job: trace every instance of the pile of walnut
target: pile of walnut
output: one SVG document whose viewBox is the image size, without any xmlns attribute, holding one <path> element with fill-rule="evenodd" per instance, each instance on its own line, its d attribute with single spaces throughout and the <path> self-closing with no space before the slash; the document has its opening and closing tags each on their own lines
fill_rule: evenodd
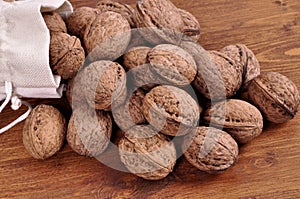
<svg viewBox="0 0 300 199">
<path fill-rule="evenodd" d="M 124 133 L 118 144 L 121 161 L 131 173 L 148 180 L 157 180 L 166 177 L 174 168 L 179 150 L 183 153 L 187 161 L 202 171 L 211 172 L 223 171 L 234 165 L 238 159 L 239 145 L 249 142 L 262 133 L 264 120 L 275 123 L 282 123 L 291 120 L 296 114 L 300 101 L 299 93 L 294 83 L 284 76 L 275 72 L 260 73 L 260 65 L 253 52 L 242 44 L 230 45 L 218 51 L 204 51 L 197 42 L 200 34 L 200 27 L 195 17 L 188 12 L 177 8 L 169 0 L 138 0 L 135 9 L 128 5 L 108 0 L 102 0 L 96 8 L 84 7 L 76 9 L 66 22 L 67 26 L 57 13 L 45 13 L 44 17 L 51 33 L 50 60 L 53 71 L 66 79 L 72 78 L 69 82 L 67 97 L 74 110 L 68 124 L 58 109 L 45 105 L 39 105 L 34 109 L 25 123 L 23 134 L 24 145 L 33 157 L 39 159 L 48 158 L 61 149 L 65 136 L 72 149 L 81 155 L 95 157 L 104 152 L 109 147 L 114 121 Z M 180 150 L 175 148 L 173 137 L 182 138 Z M 131 30 L 138 27 L 139 37 L 133 37 Z M 85 54 L 89 62 L 84 63 Z M 193 92 L 188 89 L 189 85 L 193 87 Z M 126 75 L 126 71 L 130 71 L 130 75 Z M 193 96 L 194 91 L 197 96 Z"/>
</svg>

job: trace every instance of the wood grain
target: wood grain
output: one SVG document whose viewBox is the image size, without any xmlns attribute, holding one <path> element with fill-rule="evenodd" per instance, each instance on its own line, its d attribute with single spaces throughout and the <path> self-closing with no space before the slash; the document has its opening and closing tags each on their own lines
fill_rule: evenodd
<svg viewBox="0 0 300 199">
<path fill-rule="evenodd" d="M 300 113 L 293 120 L 285 124 L 277 125 L 266 123 L 263 134 L 248 144 L 241 146 L 238 164 L 226 172 L 216 175 L 202 173 L 187 163 L 183 157 L 179 159 L 174 172 L 165 179 L 160 181 L 147 181 L 136 177 L 128 173 L 122 172 L 109 168 L 95 159 L 82 157 L 74 153 L 67 144 L 56 156 L 44 161 L 37 161 L 29 156 L 22 144 L 22 123 L 0 136 L 0 198 L 300 198 Z M 237 1 L 231 0 L 201 0 L 195 1 L 173 0 L 174 4 L 180 8 L 188 10 L 197 17 L 201 25 L 202 31 L 200 42 L 203 47 L 209 50 L 217 50 L 229 44 L 241 43 L 245 44 L 255 52 L 262 66 L 262 71 L 277 71 L 289 77 L 300 89 L 300 0 L 241 0 Z M 27 100 L 34 105 L 42 103 L 51 104 L 63 111 L 66 116 L 70 117 L 70 108 L 65 98 L 57 100 L 37 99 Z M 24 109 L 14 112 L 7 108 L 0 116 L 0 125 L 3 126 L 18 116 Z M 96 6 L 97 0 L 71 0 L 74 7 L 87 6 Z M 119 0 L 123 2 L 134 5 L 136 1 L 130 0 Z M 117 154 L 111 156 L 118 162 Z"/>
</svg>

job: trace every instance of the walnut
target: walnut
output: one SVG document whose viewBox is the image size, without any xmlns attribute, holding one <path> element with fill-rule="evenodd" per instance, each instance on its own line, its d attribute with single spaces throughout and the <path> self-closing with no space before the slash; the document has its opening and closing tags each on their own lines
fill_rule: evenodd
<svg viewBox="0 0 300 199">
<path fill-rule="evenodd" d="M 112 110 L 114 119 L 117 124 L 121 129 L 125 131 L 131 128 L 132 126 L 140 124 L 144 124 L 147 122 L 146 121 L 143 114 L 143 102 L 145 95 L 145 94 L 141 89 L 137 89 L 139 90 L 134 91 L 130 97 L 129 95 L 129 97 L 124 104 Z"/>
<path fill-rule="evenodd" d="M 178 43 L 178 37 L 182 37 L 181 33 L 182 33 L 185 25 L 183 20 L 181 14 L 176 7 L 171 1 L 167 0 L 141 0 L 136 3 L 137 17 L 137 27 L 141 29 L 139 30 L 146 40 L 153 44 L 159 44 L 167 42 L 170 43 Z"/>
<path fill-rule="evenodd" d="M 67 33 L 67 28 L 65 23 L 61 16 L 58 13 L 54 12 L 43 12 L 42 15 L 47 26 L 50 32 L 60 32 Z"/>
<path fill-rule="evenodd" d="M 240 89 L 242 82 L 242 71 L 240 67 L 233 62 L 229 57 L 222 53 L 215 51 L 210 51 L 205 54 L 200 63 L 198 61 L 198 73 L 193 84 L 196 90 L 202 94 L 207 98 L 213 100 L 222 100 L 226 98 L 232 97 Z"/>
<path fill-rule="evenodd" d="M 144 46 L 138 46 L 132 48 L 127 52 L 123 55 L 123 64 L 125 68 L 130 71 L 126 74 L 133 80 L 132 84 L 139 88 L 140 87 L 141 87 L 145 90 L 149 91 L 150 90 L 158 84 L 162 83 L 159 78 L 156 74 L 152 72 L 152 66 L 150 65 L 147 57 L 149 52 L 150 52 L 151 48 Z"/>
<path fill-rule="evenodd" d="M 199 107 L 195 100 L 185 91 L 181 89 L 171 86 L 157 86 L 148 93 L 146 95 L 143 102 L 143 109 L 144 115 L 147 121 L 156 129 L 162 133 L 167 135 L 176 136 L 184 135 L 190 132 L 192 128 L 196 126 L 198 121 L 200 112 Z"/>
<path fill-rule="evenodd" d="M 252 51 L 245 45 L 241 44 L 237 44 L 235 45 L 230 45 L 223 48 L 220 52 L 222 52 L 232 59 L 235 63 L 236 65 L 240 67 L 243 72 L 243 77 L 242 89 L 246 89 L 250 81 L 259 75 L 260 75 L 260 65 L 256 57 Z"/>
<path fill-rule="evenodd" d="M 52 156 L 58 152 L 61 148 L 63 144 L 65 138 L 66 130 L 66 122 L 64 116 L 55 108 L 51 106 L 42 104 L 35 107 L 30 114 L 26 120 L 24 125 L 23 132 L 23 143 L 26 149 L 33 158 L 40 159 L 46 159 Z"/>
<path fill-rule="evenodd" d="M 80 155 L 95 157 L 99 155 L 105 151 L 108 146 L 110 142 L 110 138 L 112 133 L 112 120 L 110 114 L 107 112 L 92 109 L 86 105 L 82 104 L 82 106 L 76 108 L 73 112 L 68 125 L 67 138 L 68 143 L 72 149 Z"/>
<path fill-rule="evenodd" d="M 71 36 L 65 33 L 60 33 L 59 32 L 51 34 L 50 41 L 50 65 L 54 74 L 58 74 L 59 75 L 64 79 L 69 79 L 74 77 L 77 73 L 80 68 L 83 64 L 85 60 L 85 54 L 83 48 L 82 48 L 80 40 L 74 36 Z"/>
<path fill-rule="evenodd" d="M 205 172 L 212 173 L 224 171 L 233 166 L 237 162 L 238 158 L 238 146 L 234 139 L 227 133 L 221 130 L 209 127 L 197 127 L 194 133 L 189 134 L 185 138 L 182 146 L 182 150 L 187 161 L 200 170 Z"/>
<path fill-rule="evenodd" d="M 85 97 L 84 93 L 82 92 L 83 88 L 83 83 L 81 79 L 83 78 L 81 78 L 83 74 L 82 70 L 80 71 L 79 71 L 75 77 L 69 80 L 67 85 L 66 96 L 68 101 L 72 108 L 79 106 L 84 103 L 87 103 Z"/>
<path fill-rule="evenodd" d="M 168 174 L 172 172 L 176 163 L 176 150 L 173 142 L 170 141 L 166 136 L 159 133 L 149 126 L 140 125 L 142 126 L 135 126 L 126 132 L 125 136 L 119 141 L 119 151 L 120 157 L 122 162 L 130 172 L 138 176 L 148 180 L 159 180 L 165 178 Z"/>
<path fill-rule="evenodd" d="M 245 101 L 234 99 L 230 99 L 225 101 L 219 102 L 215 104 L 209 109 L 204 113 L 204 119 L 206 123 L 217 128 L 221 128 L 232 136 L 237 142 L 242 143 L 246 143 L 250 141 L 262 133 L 263 127 L 263 118 L 259 110 L 254 106 Z"/>
<path fill-rule="evenodd" d="M 88 103 L 92 107 L 99 110 L 111 110 L 111 106 L 116 107 L 124 103 L 127 95 L 125 70 L 122 67 L 122 66 L 115 62 L 109 61 L 98 61 L 92 63 L 83 70 L 83 74 L 81 78 L 82 84 L 83 92 Z"/>
<path fill-rule="evenodd" d="M 135 11 L 131 6 L 124 3 L 117 2 L 113 0 L 100 0 L 97 4 L 96 8 L 100 10 L 102 12 L 108 11 L 112 11 L 120 14 L 128 21 L 131 27 L 132 28 L 136 28 L 136 15 Z"/>
<path fill-rule="evenodd" d="M 190 84 L 194 79 L 196 75 L 197 71 L 197 67 L 195 62 L 192 56 L 187 52 L 181 48 L 177 46 L 169 44 L 162 44 L 153 48 L 148 54 L 148 59 L 156 74 L 160 75 L 161 82 L 165 82 L 165 84 L 169 84 L 178 86 L 182 87 Z"/>
<path fill-rule="evenodd" d="M 181 16 L 184 24 L 183 31 L 182 29 L 183 34 L 184 34 L 190 37 L 195 41 L 198 41 L 200 37 L 200 25 L 198 21 L 194 15 L 193 15 L 189 12 L 185 10 L 181 9 L 177 9 Z"/>
<path fill-rule="evenodd" d="M 128 70 L 130 70 L 139 66 L 149 63 L 147 57 L 148 53 L 150 52 L 151 48 L 146 46 L 139 46 L 129 49 L 123 56 L 123 63 L 124 67 Z"/>
<path fill-rule="evenodd" d="M 81 39 L 82 40 L 86 31 L 87 28 L 89 28 L 96 18 L 101 12 L 97 9 L 88 7 L 80 7 L 76 9 L 75 9 L 73 13 L 69 16 L 66 22 L 68 31 L 68 33 L 77 37 Z"/>
<path fill-rule="evenodd" d="M 265 72 L 260 75 L 252 80 L 249 86 L 247 94 L 248 100 L 256 106 L 262 113 L 264 117 L 269 121 L 275 123 L 283 123 L 288 121 L 292 119 L 296 114 L 298 110 L 300 102 L 300 97 L 299 92 L 295 84 L 289 79 L 285 76 L 279 73 L 275 72 Z"/>
<path fill-rule="evenodd" d="M 77 8 L 74 12 L 69 18 L 67 22 L 68 28 L 71 34 L 77 35 L 83 43 L 84 48 L 87 54 L 90 61 L 103 60 L 114 60 L 121 56 L 125 51 L 130 41 L 131 35 L 130 26 L 127 20 L 121 15 L 115 12 L 108 11 L 102 12 L 99 10 L 86 7 L 81 8 Z"/>
</svg>

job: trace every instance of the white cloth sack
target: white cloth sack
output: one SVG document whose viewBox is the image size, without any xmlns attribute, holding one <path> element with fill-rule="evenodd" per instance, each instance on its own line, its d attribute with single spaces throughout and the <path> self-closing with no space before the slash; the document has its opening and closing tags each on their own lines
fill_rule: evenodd
<svg viewBox="0 0 300 199">
<path fill-rule="evenodd" d="M 41 12 L 54 11 L 58 13 L 64 18 L 68 17 L 72 12 L 73 10 L 71 3 L 65 0 L 25 0 L 21 1 L 7 2 L 0 0 L 0 101 L 6 97 L 5 86 L 5 82 L 11 82 L 13 93 L 22 97 L 37 98 L 60 98 L 62 94 L 61 76 L 53 75 L 49 63 L 49 56 L 50 34 L 44 21 Z"/>
</svg>

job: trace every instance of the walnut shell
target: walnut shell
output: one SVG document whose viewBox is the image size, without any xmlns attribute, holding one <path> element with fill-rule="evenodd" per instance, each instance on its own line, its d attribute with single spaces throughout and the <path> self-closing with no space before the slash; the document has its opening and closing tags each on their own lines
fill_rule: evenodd
<svg viewBox="0 0 300 199">
<path fill-rule="evenodd" d="M 87 103 L 85 97 L 84 93 L 82 92 L 83 88 L 83 83 L 81 79 L 83 78 L 81 78 L 83 74 L 82 70 L 80 71 L 79 71 L 75 77 L 69 80 L 67 85 L 66 96 L 68 101 L 72 108 L 79 106 L 84 103 Z"/>
<path fill-rule="evenodd" d="M 112 120 L 110 115 L 108 112 L 100 111 L 96 111 L 87 106 L 83 106 L 75 108 L 73 112 L 68 125 L 67 138 L 68 143 L 73 150 L 80 155 L 95 157 L 99 155 L 105 151 L 108 146 L 110 142 L 110 138 L 112 133 Z"/>
<path fill-rule="evenodd" d="M 186 136 L 183 143 L 182 148 L 185 157 L 187 161 L 200 170 L 206 172 L 211 173 L 224 171 L 233 166 L 237 162 L 238 158 L 238 146 L 234 139 L 227 133 L 221 130 L 209 127 L 197 127 L 196 131 Z"/>
<path fill-rule="evenodd" d="M 178 38 L 183 36 L 181 34 L 183 30 L 184 24 L 181 14 L 176 7 L 171 1 L 167 0 L 139 0 L 136 5 L 137 15 L 137 27 L 141 29 L 139 30 L 146 40 L 153 44 L 159 44 L 167 42 L 170 43 L 178 43 Z"/>
<path fill-rule="evenodd" d="M 300 101 L 300 97 L 299 92 L 295 84 L 289 79 L 285 76 L 279 73 L 275 72 L 266 72 L 255 78 L 251 82 L 248 88 L 247 96 L 249 97 L 249 101 L 255 105 L 262 113 L 264 117 L 269 121 L 275 123 L 283 123 L 293 119 L 297 112 L 299 107 Z"/>
<path fill-rule="evenodd" d="M 213 100 L 222 100 L 225 98 L 229 98 L 236 94 L 240 87 L 242 83 L 242 72 L 241 68 L 232 61 L 229 57 L 222 53 L 215 51 L 209 51 L 207 55 L 209 56 L 208 62 L 198 65 L 198 73 L 193 84 L 196 90 L 203 94 L 207 98 Z"/>
<path fill-rule="evenodd" d="M 54 74 L 58 74 L 59 75 L 64 79 L 69 79 L 75 77 L 75 76 L 80 68 L 84 63 L 85 59 L 85 53 L 83 48 L 82 48 L 80 40 L 74 36 L 71 36 L 66 33 L 61 33 L 58 32 L 51 34 L 50 41 L 50 65 Z"/>
<path fill-rule="evenodd" d="M 75 9 L 73 13 L 69 16 L 66 22 L 68 31 L 68 33 L 77 37 L 83 40 L 84 34 L 85 33 L 87 28 L 90 27 L 96 18 L 101 12 L 97 9 L 89 7 L 80 7 L 76 9 Z"/>
<path fill-rule="evenodd" d="M 160 76 L 161 81 L 167 84 L 175 85 L 181 87 L 188 85 L 193 81 L 196 75 L 197 71 L 197 67 L 195 62 L 192 56 L 187 52 L 181 48 L 177 46 L 170 44 L 162 44 L 153 48 L 148 54 L 148 58 L 149 62 L 152 66 L 156 74 Z"/>
<path fill-rule="evenodd" d="M 58 152 L 61 148 L 63 144 L 65 138 L 66 130 L 66 122 L 64 116 L 55 108 L 51 106 L 42 104 L 35 107 L 30 114 L 26 120 L 24 125 L 23 132 L 23 143 L 26 149 L 33 158 L 40 159 L 46 159 L 52 156 Z"/>
<path fill-rule="evenodd" d="M 148 180 L 159 180 L 165 178 L 168 174 L 172 172 L 176 163 L 176 150 L 173 142 L 171 141 L 165 136 L 157 132 L 149 126 L 142 126 L 135 126 L 128 131 L 123 138 L 119 141 L 119 151 L 120 157 L 122 162 L 130 172 L 138 176 Z"/>
<path fill-rule="evenodd" d="M 143 114 L 143 102 L 145 95 L 145 94 L 141 89 L 137 89 L 139 90 L 134 91 L 130 97 L 129 95 L 129 97 L 124 104 L 112 110 L 114 119 L 118 126 L 124 131 L 125 131 L 131 128 L 132 126 L 140 124 L 144 124 L 147 122 L 146 121 Z"/>
<path fill-rule="evenodd" d="M 225 101 L 216 103 L 209 109 L 205 112 L 204 117 L 205 122 L 217 128 L 221 128 L 232 136 L 237 142 L 242 143 L 246 143 L 252 140 L 256 137 L 262 133 L 263 127 L 263 118 L 259 110 L 254 106 L 245 101 L 234 99 L 230 99 Z"/>
<path fill-rule="evenodd" d="M 199 107 L 195 100 L 185 91 L 181 89 L 171 86 L 157 86 L 148 93 L 146 95 L 143 102 L 143 112 L 146 119 L 153 127 L 162 133 L 167 135 L 176 136 L 184 135 L 190 132 L 192 128 L 196 126 L 200 115 Z"/>
<path fill-rule="evenodd" d="M 99 110 L 110 110 L 112 105 L 116 107 L 119 105 L 123 104 L 125 100 L 127 95 L 125 70 L 118 63 L 110 61 L 98 61 L 92 63 L 83 70 L 82 80 L 83 84 L 83 92 L 88 103 L 92 107 Z"/>
<path fill-rule="evenodd" d="M 91 25 L 86 28 L 83 39 L 84 46 L 89 58 L 91 61 L 102 60 L 114 60 L 123 55 L 126 50 L 131 38 L 130 26 L 127 20 L 121 15 L 114 12 L 108 11 L 99 14 L 95 19 Z"/>
<path fill-rule="evenodd" d="M 244 90 L 248 85 L 250 81 L 259 75 L 260 75 L 260 65 L 255 55 L 246 45 L 241 44 L 237 44 L 235 45 L 230 45 L 223 48 L 220 52 L 222 52 L 232 59 L 235 63 L 237 66 L 241 67 L 241 68 L 243 72 L 243 81 L 242 86 Z"/>
<path fill-rule="evenodd" d="M 184 34 L 190 37 L 195 41 L 198 41 L 200 37 L 200 25 L 198 21 L 194 15 L 193 15 L 189 12 L 185 10 L 181 9 L 177 9 L 181 16 L 184 24 L 183 31 L 182 29 L 183 34 Z"/>
<path fill-rule="evenodd" d="M 129 49 L 123 56 L 123 67 L 124 65 L 125 69 L 130 70 L 139 66 L 142 65 L 149 63 L 147 57 L 147 56 L 151 49 L 150 47 L 143 46 L 140 46 Z"/>
<path fill-rule="evenodd" d="M 47 26 L 50 32 L 60 32 L 67 33 L 67 28 L 65 23 L 61 16 L 58 13 L 54 12 L 43 12 L 42 15 Z"/>
<path fill-rule="evenodd" d="M 136 16 L 135 11 L 131 6 L 124 3 L 117 2 L 112 0 L 102 0 L 98 2 L 96 8 L 100 10 L 101 12 L 112 11 L 121 14 L 129 23 L 131 27 L 132 28 L 136 28 Z"/>
</svg>

